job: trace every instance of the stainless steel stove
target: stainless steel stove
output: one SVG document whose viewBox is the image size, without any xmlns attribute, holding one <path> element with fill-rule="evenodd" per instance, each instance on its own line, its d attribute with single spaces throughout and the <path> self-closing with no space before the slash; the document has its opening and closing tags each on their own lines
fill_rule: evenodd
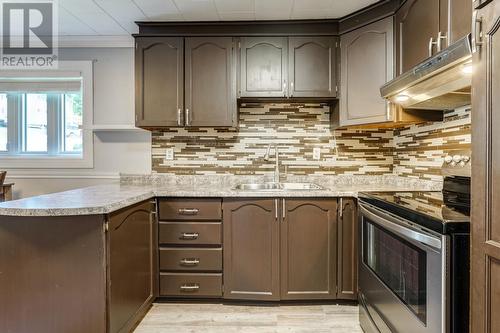
<svg viewBox="0 0 500 333">
<path fill-rule="evenodd" d="M 364 332 L 393 332 L 416 333 L 447 332 L 468 332 L 469 288 L 470 171 L 468 167 L 469 158 L 458 155 L 451 159 L 447 159 L 443 168 L 445 178 L 443 192 L 395 192 L 361 193 L 359 197 L 360 248 L 359 255 L 359 288 L 360 322 Z"/>
</svg>

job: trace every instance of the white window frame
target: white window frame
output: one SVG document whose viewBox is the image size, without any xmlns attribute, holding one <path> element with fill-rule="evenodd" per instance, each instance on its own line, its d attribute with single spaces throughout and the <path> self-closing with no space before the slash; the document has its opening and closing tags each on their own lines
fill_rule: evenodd
<svg viewBox="0 0 500 333">
<path fill-rule="evenodd" d="M 93 120 L 93 65 L 92 61 L 59 61 L 57 70 L 38 71 L 40 76 L 57 76 L 57 72 L 77 71 L 81 73 L 82 81 L 82 107 L 83 111 L 82 120 L 82 154 L 67 154 L 49 155 L 45 153 L 26 153 L 18 154 L 0 153 L 0 167 L 5 168 L 34 169 L 87 168 L 93 168 L 94 164 L 93 157 L 93 132 L 92 128 Z M 8 126 L 8 150 L 12 143 L 21 144 L 21 139 L 16 137 L 20 132 L 16 130 L 12 130 L 13 126 Z M 8 116 L 8 122 L 14 121 L 19 123 L 16 117 L 21 116 L 11 112 L 9 107 Z M 53 135 L 48 132 L 47 135 Z"/>
</svg>

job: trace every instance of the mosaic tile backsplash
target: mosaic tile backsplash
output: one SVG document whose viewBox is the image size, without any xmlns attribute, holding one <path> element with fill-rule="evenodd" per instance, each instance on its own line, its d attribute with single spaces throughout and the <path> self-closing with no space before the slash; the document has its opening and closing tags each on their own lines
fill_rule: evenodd
<svg viewBox="0 0 500 333">
<path fill-rule="evenodd" d="M 330 130 L 330 107 L 317 104 L 266 104 L 241 107 L 239 111 L 239 129 L 191 128 L 171 128 L 152 132 L 152 158 L 153 172 L 177 174 L 196 174 L 200 175 L 213 174 L 260 175 L 271 174 L 274 169 L 274 147 L 268 162 L 264 158 L 268 144 L 279 146 L 281 162 L 286 168 L 288 174 L 299 175 L 333 175 L 348 174 L 371 175 L 395 174 L 435 180 L 445 152 L 456 147 L 470 147 L 470 109 L 463 109 L 447 113 L 444 122 L 414 125 L 400 129 L 350 129 Z M 174 148 L 174 160 L 165 160 L 166 148 Z M 313 148 L 320 148 L 321 156 L 318 161 L 313 158 Z"/>
</svg>

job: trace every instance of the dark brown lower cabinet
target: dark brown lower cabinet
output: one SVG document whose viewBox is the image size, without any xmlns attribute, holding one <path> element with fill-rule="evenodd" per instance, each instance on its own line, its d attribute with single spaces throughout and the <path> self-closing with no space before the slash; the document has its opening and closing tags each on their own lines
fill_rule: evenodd
<svg viewBox="0 0 500 333">
<path fill-rule="evenodd" d="M 337 291 L 337 299 L 357 300 L 358 272 L 358 231 L 357 210 L 356 199 L 352 198 L 339 198 L 338 231 L 338 247 L 337 264 L 338 268 Z"/>
<path fill-rule="evenodd" d="M 339 214 L 337 205 L 338 199 L 332 198 L 267 199 L 245 199 L 223 199 L 224 259 L 223 265 L 224 279 L 224 298 L 231 299 L 262 300 L 355 299 L 357 294 L 356 238 L 356 208 L 354 199 L 342 199 L 343 214 Z"/>
<path fill-rule="evenodd" d="M 22 333 L 26 332 L 49 333 L 61 332 L 90 333 L 129 332 L 148 310 L 154 296 L 154 242 L 156 225 L 152 213 L 153 206 L 148 200 L 108 215 L 30 217 L 14 216 L 0 216 L 0 332 Z"/>
<path fill-rule="evenodd" d="M 224 289 L 224 298 L 228 299 L 269 300 L 280 300 L 279 243 L 280 221 L 278 217 L 278 199 L 225 199 L 223 203 L 223 235 L 224 251 L 223 255 Z"/>
<path fill-rule="evenodd" d="M 336 277 L 337 231 L 337 201 L 333 199 L 281 199 L 281 251 L 280 255 L 281 263 L 281 299 L 286 300 L 321 299 L 336 299 Z"/>
<path fill-rule="evenodd" d="M 109 332 L 129 332 L 146 312 L 155 297 L 154 293 L 156 256 L 156 248 L 154 247 L 155 227 L 151 212 L 152 204 L 148 201 L 117 212 L 110 215 L 108 224 L 109 270 L 108 287 L 109 303 Z"/>
</svg>

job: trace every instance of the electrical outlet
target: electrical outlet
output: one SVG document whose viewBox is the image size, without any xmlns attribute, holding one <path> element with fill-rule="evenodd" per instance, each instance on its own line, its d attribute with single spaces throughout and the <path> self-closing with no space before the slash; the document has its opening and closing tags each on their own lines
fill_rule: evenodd
<svg viewBox="0 0 500 333">
<path fill-rule="evenodd" d="M 165 160 L 173 160 L 174 158 L 174 149 L 172 148 L 167 148 L 165 152 Z"/>
<path fill-rule="evenodd" d="M 320 160 L 321 156 L 321 152 L 320 148 L 313 148 L 313 159 L 318 160 Z"/>
</svg>

